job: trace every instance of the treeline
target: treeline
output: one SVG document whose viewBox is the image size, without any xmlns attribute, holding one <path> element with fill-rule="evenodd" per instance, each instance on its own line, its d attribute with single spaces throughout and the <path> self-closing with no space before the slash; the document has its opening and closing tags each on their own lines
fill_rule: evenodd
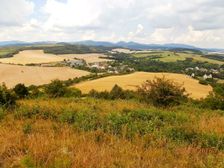
<svg viewBox="0 0 224 168">
<path fill-rule="evenodd" d="M 184 70 L 187 68 L 192 67 L 196 67 L 210 69 L 216 69 L 220 68 L 220 65 L 216 64 L 210 64 L 212 63 L 193 61 L 193 59 L 191 58 L 187 58 L 187 59 L 183 61 L 169 62 L 164 62 L 147 57 L 145 58 L 136 58 L 128 54 L 118 53 L 120 54 L 113 54 L 111 58 L 119 62 L 123 62 L 124 64 L 128 65 L 138 71 L 153 72 L 167 72 L 180 73 L 184 73 Z"/>
<path fill-rule="evenodd" d="M 0 86 L 0 105 L 4 107 L 10 107 L 15 105 L 17 99 L 22 99 L 27 98 L 32 99 L 44 97 L 45 98 L 70 97 L 78 98 L 83 97 L 90 97 L 100 99 L 114 100 L 117 99 L 133 99 L 160 107 L 168 107 L 182 104 L 187 103 L 193 103 L 199 107 L 204 108 L 215 109 L 219 109 L 224 110 L 224 84 L 217 84 L 213 86 L 214 88 L 207 98 L 200 100 L 193 100 L 189 98 L 184 88 L 176 83 L 163 77 L 164 78 L 155 78 L 154 80 L 148 81 L 136 88 L 136 91 L 126 90 L 122 89 L 120 86 L 116 85 L 109 91 L 100 91 L 92 90 L 87 94 L 83 94 L 79 89 L 75 88 L 67 87 L 66 83 L 59 80 L 54 80 L 49 84 L 45 85 L 40 88 L 36 86 L 31 86 L 27 87 L 23 84 L 16 85 L 13 89 L 9 89 L 4 85 Z"/>
<path fill-rule="evenodd" d="M 61 54 L 77 54 L 94 53 L 104 53 L 111 49 L 112 48 L 97 46 L 92 46 L 80 45 L 62 44 L 63 45 L 47 46 L 40 46 L 34 47 L 36 46 L 31 47 L 28 47 L 28 49 L 40 50 L 44 50 L 45 53 L 56 54 L 56 55 Z"/>
<path fill-rule="evenodd" d="M 203 55 L 202 57 L 206 58 L 220 61 L 224 62 L 224 55 Z"/>
</svg>

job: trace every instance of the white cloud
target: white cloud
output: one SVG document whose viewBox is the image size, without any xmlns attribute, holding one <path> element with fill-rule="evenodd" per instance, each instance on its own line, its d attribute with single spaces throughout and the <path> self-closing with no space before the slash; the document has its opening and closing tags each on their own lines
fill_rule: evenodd
<svg viewBox="0 0 224 168">
<path fill-rule="evenodd" d="M 39 1 L 29 0 L 1 0 L 0 5 L 0 40 L 19 40 L 34 41 L 45 40 L 68 41 L 75 41 L 92 39 L 93 40 L 120 41 L 118 40 L 134 41 L 148 43 L 185 43 L 208 47 L 224 47 L 224 21 L 224 0 L 189 0 L 185 1 L 181 0 L 48 0 L 44 3 L 38 4 Z M 38 5 L 40 9 L 35 9 Z"/>
<path fill-rule="evenodd" d="M 0 5 L 0 26 L 5 26 L 20 25 L 24 23 L 28 17 L 32 14 L 34 7 L 34 3 L 26 0 L 15 0 L 17 1 L 9 0 L 1 0 Z"/>
</svg>

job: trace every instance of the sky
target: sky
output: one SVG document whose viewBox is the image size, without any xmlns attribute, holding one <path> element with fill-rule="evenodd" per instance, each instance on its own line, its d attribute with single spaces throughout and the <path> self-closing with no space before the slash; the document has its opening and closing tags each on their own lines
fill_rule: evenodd
<svg viewBox="0 0 224 168">
<path fill-rule="evenodd" d="M 27 41 L 31 42 L 36 41 L 60 41 L 67 42 L 87 40 L 108 41 L 112 42 L 125 41 L 132 41 L 151 44 L 152 43 L 160 44 L 169 43 L 180 43 L 194 45 L 199 47 L 214 48 L 224 48 L 224 0 L 0 0 L 0 41 L 8 41 L 12 40 Z"/>
</svg>

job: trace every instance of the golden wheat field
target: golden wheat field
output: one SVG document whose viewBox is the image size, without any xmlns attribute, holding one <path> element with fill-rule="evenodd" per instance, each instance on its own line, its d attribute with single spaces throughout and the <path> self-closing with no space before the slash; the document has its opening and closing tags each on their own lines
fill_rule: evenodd
<svg viewBox="0 0 224 168">
<path fill-rule="evenodd" d="M 151 80 L 155 78 L 156 77 L 161 77 L 165 76 L 168 79 L 170 79 L 182 85 L 182 83 L 189 95 L 190 93 L 190 97 L 197 99 L 203 98 L 207 96 L 212 89 L 212 87 L 199 84 L 197 80 L 193 79 L 188 76 L 180 74 L 168 73 L 153 73 L 141 72 L 137 72 L 135 73 L 126 75 L 114 76 L 107 77 L 91 81 L 84 82 L 76 85 L 74 86 L 80 89 L 85 93 L 87 93 L 92 89 L 98 90 L 99 91 L 110 90 L 116 83 L 124 89 L 136 90 L 138 88 L 135 86 L 139 86 L 147 80 Z"/>
<path fill-rule="evenodd" d="M 51 80 L 55 79 L 66 80 L 70 78 L 72 78 L 84 76 L 89 74 L 89 72 L 80 70 L 73 69 L 68 67 L 44 67 L 26 66 L 12 65 L 4 64 L 0 64 L 0 83 L 5 83 L 8 87 L 12 87 L 19 83 L 23 83 L 26 85 L 37 85 L 46 84 L 50 82 Z"/>
<path fill-rule="evenodd" d="M 106 55 L 93 53 L 94 54 L 69 54 L 57 55 L 44 53 L 43 50 L 26 50 L 22 51 L 12 57 L 8 58 L 4 58 L 0 59 L 0 63 L 20 64 L 24 65 L 33 63 L 34 64 L 47 63 L 64 61 L 62 60 L 67 59 L 72 59 L 74 58 L 83 59 L 88 63 L 101 62 L 108 61 L 107 59 L 103 59 L 99 57 L 106 57 Z"/>
<path fill-rule="evenodd" d="M 70 58 L 82 59 L 86 61 L 86 63 L 87 63 L 90 64 L 88 63 L 104 62 L 111 61 L 111 60 L 104 58 L 101 57 L 107 57 L 107 56 L 103 54 L 94 53 L 90 53 L 88 54 L 68 54 L 58 55 L 58 56 L 63 58 L 64 59 L 72 59 Z"/>
</svg>

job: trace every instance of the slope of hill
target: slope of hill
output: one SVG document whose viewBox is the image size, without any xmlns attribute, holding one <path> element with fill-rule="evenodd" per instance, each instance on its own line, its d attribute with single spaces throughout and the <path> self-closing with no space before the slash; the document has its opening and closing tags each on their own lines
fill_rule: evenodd
<svg viewBox="0 0 224 168">
<path fill-rule="evenodd" d="M 96 89 L 94 90 L 102 91 L 106 90 L 110 91 L 115 84 L 117 84 L 123 88 L 124 89 L 136 90 L 138 85 L 140 85 L 147 80 L 151 80 L 155 78 L 156 77 L 160 77 L 164 76 L 169 79 L 173 80 L 179 84 L 183 84 L 187 91 L 190 95 L 190 97 L 198 99 L 206 97 L 212 89 L 210 86 L 207 86 L 199 84 L 197 80 L 193 79 L 188 76 L 180 74 L 164 73 L 153 73 L 141 72 L 137 72 L 135 73 L 126 75 L 116 76 L 112 76 L 99 79 L 85 82 L 76 85 L 74 86 L 80 89 L 85 93 L 87 93 L 92 89 Z"/>
<path fill-rule="evenodd" d="M 17 104 L 16 108 L 4 111 L 0 110 L 0 167 L 56 167 L 62 168 L 65 167 L 127 167 L 133 168 L 142 167 L 180 167 L 184 168 L 199 167 L 223 167 L 224 157 L 224 118 L 221 111 L 213 111 L 185 105 L 167 109 L 156 108 L 146 104 L 131 100 L 128 101 L 124 100 L 98 100 L 87 98 L 83 99 L 67 98 L 62 98 L 58 99 L 46 99 L 20 100 Z"/>
</svg>

